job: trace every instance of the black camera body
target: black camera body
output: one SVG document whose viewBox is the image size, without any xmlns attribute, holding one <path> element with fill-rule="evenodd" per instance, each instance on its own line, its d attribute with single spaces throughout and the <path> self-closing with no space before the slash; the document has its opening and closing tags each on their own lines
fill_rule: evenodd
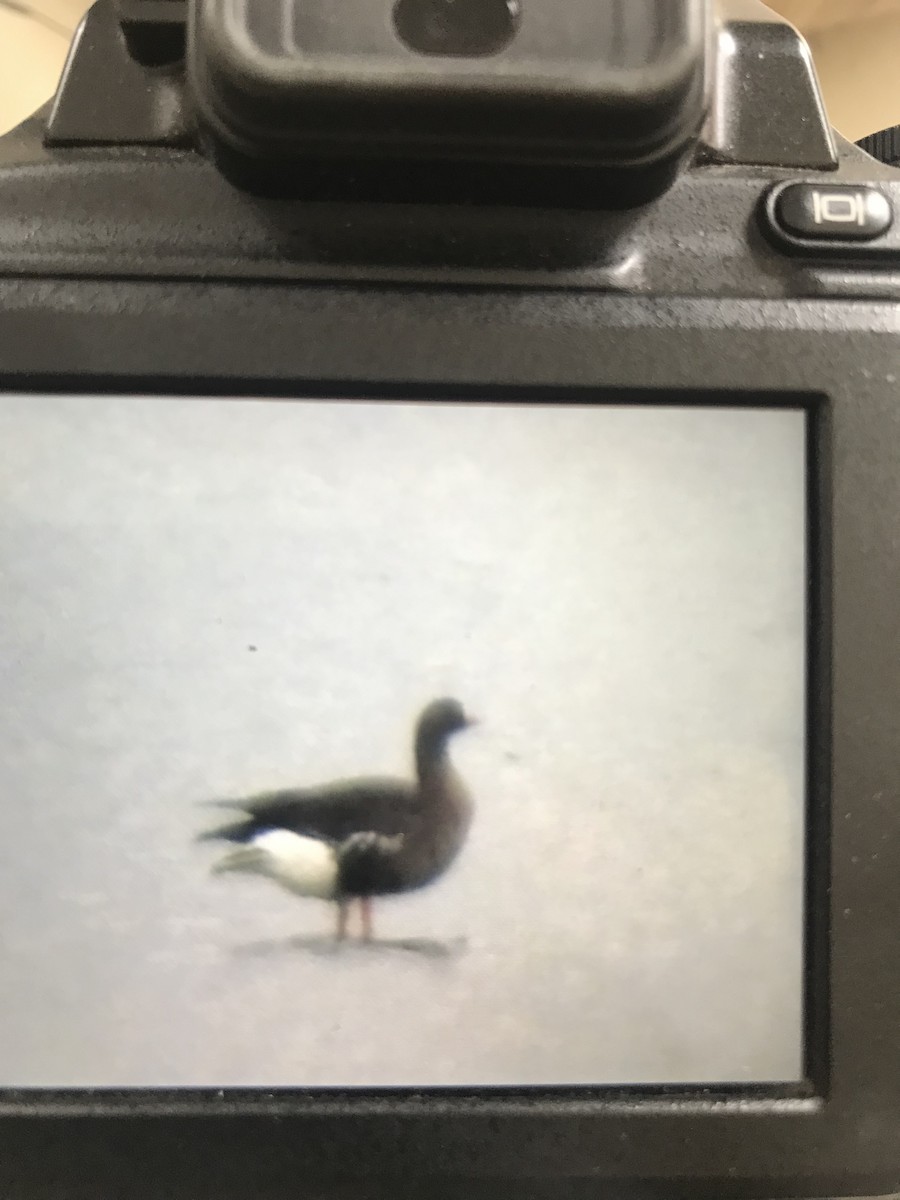
<svg viewBox="0 0 900 1200">
<path fill-rule="evenodd" d="M 807 47 L 793 28 L 745 0 L 712 12 L 700 0 L 478 5 L 463 3 L 236 5 L 217 0 L 100 0 L 81 24 L 54 103 L 0 141 L 0 385 L 5 392 L 364 398 L 797 407 L 807 413 L 808 495 L 806 826 L 803 1080 L 788 1084 L 324 1089 L 17 1089 L 0 1092 L 0 1192 L 23 1200 L 103 1194 L 155 1198 L 418 1195 L 816 1197 L 900 1192 L 900 1008 L 899 897 L 900 525 L 900 172 L 834 134 L 826 120 Z"/>
</svg>

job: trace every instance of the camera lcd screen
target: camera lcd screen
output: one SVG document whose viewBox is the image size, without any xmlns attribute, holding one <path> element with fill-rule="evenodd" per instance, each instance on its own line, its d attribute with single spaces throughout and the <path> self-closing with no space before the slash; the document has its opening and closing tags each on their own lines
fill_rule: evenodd
<svg viewBox="0 0 900 1200">
<path fill-rule="evenodd" d="M 0 1087 L 325 1087 L 733 1084 L 799 1080 L 803 1073 L 807 508 L 806 415 L 798 408 L 661 404 L 393 402 L 9 394 L 0 397 L 0 955 Z"/>
</svg>

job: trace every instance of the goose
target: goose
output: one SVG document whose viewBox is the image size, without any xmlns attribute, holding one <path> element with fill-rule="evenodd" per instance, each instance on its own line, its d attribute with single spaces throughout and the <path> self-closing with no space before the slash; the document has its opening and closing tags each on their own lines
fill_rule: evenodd
<svg viewBox="0 0 900 1200">
<path fill-rule="evenodd" d="M 199 840 L 235 843 L 212 867 L 213 874 L 240 872 L 266 876 L 294 895 L 332 901 L 337 905 L 336 941 L 345 940 L 352 903 L 359 903 L 362 940 L 371 941 L 374 935 L 373 897 L 412 891 L 433 883 L 450 867 L 465 843 L 473 815 L 473 801 L 448 756 L 450 738 L 476 723 L 454 698 L 440 698 L 429 703 L 419 715 L 414 732 L 415 781 L 377 777 L 340 780 L 313 787 L 266 792 L 239 799 L 212 802 L 239 811 L 239 818 L 201 834 Z"/>
</svg>

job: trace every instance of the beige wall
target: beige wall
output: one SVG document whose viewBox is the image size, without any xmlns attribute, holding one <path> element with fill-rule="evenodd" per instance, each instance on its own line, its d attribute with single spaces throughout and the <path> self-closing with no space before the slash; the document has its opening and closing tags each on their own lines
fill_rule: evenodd
<svg viewBox="0 0 900 1200">
<path fill-rule="evenodd" d="M 8 8 L 0 1 L 0 133 L 22 120 L 52 95 L 63 66 L 73 32 L 88 0 L 26 0 L 22 0 L 13 8 Z"/>
<path fill-rule="evenodd" d="M 851 140 L 891 125 L 900 124 L 900 11 L 868 22 L 838 26 L 813 35 L 810 40 L 832 123 Z"/>
<path fill-rule="evenodd" d="M 796 22 L 810 38 L 832 122 L 852 140 L 886 125 L 900 123 L 900 0 L 770 0 L 771 5 Z M 64 61 L 70 37 L 87 0 L 26 0 L 36 13 L 30 18 L 5 7 L 0 0 L 0 131 L 5 130 L 29 114 L 52 94 Z"/>
<path fill-rule="evenodd" d="M 889 125 L 900 124 L 900 0 L 768 0 L 771 6 L 799 25 L 810 41 L 831 120 L 840 131 L 853 140 Z"/>
<path fill-rule="evenodd" d="M 897 9 L 897 0 L 768 0 L 771 7 L 781 12 L 791 20 L 809 30 L 819 30 L 849 22 L 873 19 Z"/>
</svg>

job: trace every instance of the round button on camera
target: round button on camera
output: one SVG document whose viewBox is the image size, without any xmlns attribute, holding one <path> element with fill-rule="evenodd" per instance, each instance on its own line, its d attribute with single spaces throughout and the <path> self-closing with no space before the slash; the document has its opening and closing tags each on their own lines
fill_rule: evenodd
<svg viewBox="0 0 900 1200">
<path fill-rule="evenodd" d="M 485 57 L 499 53 L 511 42 L 519 26 L 520 14 L 520 0 L 397 0 L 393 12 L 394 27 L 401 41 L 411 50 L 421 55 L 453 57 Z"/>
</svg>

